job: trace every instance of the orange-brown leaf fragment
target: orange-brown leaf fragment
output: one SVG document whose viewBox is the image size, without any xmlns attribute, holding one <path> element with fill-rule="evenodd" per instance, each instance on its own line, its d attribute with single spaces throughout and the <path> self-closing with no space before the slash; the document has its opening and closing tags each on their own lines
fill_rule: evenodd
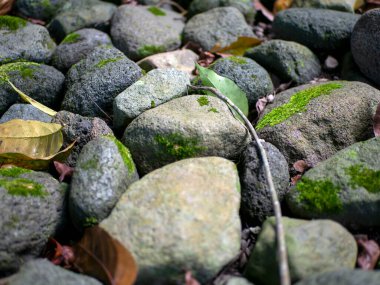
<svg viewBox="0 0 380 285">
<path fill-rule="evenodd" d="M 380 256 L 380 249 L 378 244 L 373 240 L 368 240 L 368 237 L 365 235 L 357 235 L 355 237 L 359 247 L 360 248 L 358 256 L 357 263 L 360 268 L 364 270 L 370 270 L 374 269 Z"/>
<path fill-rule="evenodd" d="M 8 13 L 12 8 L 12 6 L 15 1 L 16 0 L 0 0 L 0 15 L 4 15 Z"/>
<path fill-rule="evenodd" d="M 222 47 L 218 44 L 215 45 L 210 51 L 210 52 L 214 53 L 231 54 L 237 56 L 243 56 L 248 48 L 250 48 L 259 45 L 263 41 L 255 37 L 251 37 L 241 36 L 234 42 L 228 46 L 224 47 Z"/>
<path fill-rule="evenodd" d="M 380 136 L 380 102 L 377 107 L 376 113 L 375 113 L 373 125 L 374 133 L 376 137 Z"/>
<path fill-rule="evenodd" d="M 273 9 L 274 14 L 275 14 L 283 10 L 290 8 L 293 2 L 293 0 L 276 0 L 276 2 L 274 4 L 274 11 Z"/>
</svg>

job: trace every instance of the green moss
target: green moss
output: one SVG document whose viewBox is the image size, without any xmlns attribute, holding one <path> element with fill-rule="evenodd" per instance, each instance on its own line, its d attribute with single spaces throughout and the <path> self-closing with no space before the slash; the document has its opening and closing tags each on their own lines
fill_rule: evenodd
<svg viewBox="0 0 380 285">
<path fill-rule="evenodd" d="M 151 108 L 155 108 L 156 106 L 155 101 L 152 100 L 151 103 Z"/>
<path fill-rule="evenodd" d="M 209 98 L 208 100 L 207 96 L 202 96 L 198 98 L 197 101 L 198 102 L 200 106 L 208 106 L 209 104 Z"/>
<path fill-rule="evenodd" d="M 95 169 L 98 167 L 99 163 L 98 159 L 94 157 L 84 162 L 81 162 L 79 166 L 78 164 L 78 168 L 80 168 L 84 170 L 88 170 Z"/>
<path fill-rule="evenodd" d="M 42 197 L 47 195 L 42 184 L 37 183 L 32 180 L 28 179 L 20 178 L 15 178 L 17 179 L 8 180 L 4 179 L 0 179 L 0 186 L 6 189 L 10 195 L 21 196 L 25 196 Z"/>
<path fill-rule="evenodd" d="M 208 112 L 219 113 L 219 111 L 215 108 L 210 108 L 208 111 Z"/>
<path fill-rule="evenodd" d="M 11 31 L 14 31 L 22 27 L 25 27 L 27 23 L 27 21 L 18 17 L 8 16 L 0 16 L 0 29 L 7 29 Z"/>
<path fill-rule="evenodd" d="M 18 72 L 21 76 L 24 79 L 33 77 L 37 69 L 33 67 L 37 67 L 41 65 L 36 63 L 30 62 L 14 62 L 16 63 L 11 63 L 5 64 L 0 66 L 0 81 L 6 81 L 6 80 L 11 72 Z"/>
<path fill-rule="evenodd" d="M 300 202 L 305 202 L 308 210 L 314 211 L 319 213 L 330 212 L 336 212 L 342 209 L 342 204 L 340 200 L 338 195 L 341 189 L 329 180 L 312 180 L 304 177 L 296 184 L 296 189 L 299 193 L 298 198 Z"/>
<path fill-rule="evenodd" d="M 97 218 L 95 217 L 87 217 L 84 222 L 83 225 L 85 227 L 91 227 L 95 225 L 99 224 L 99 222 Z"/>
<path fill-rule="evenodd" d="M 228 60 L 229 60 L 235 63 L 240 64 L 247 64 L 247 60 L 242 57 L 232 56 L 229 57 L 225 59 Z"/>
<path fill-rule="evenodd" d="M 144 46 L 138 49 L 138 54 L 142 57 L 146 57 L 155 54 L 163 52 L 166 52 L 165 47 L 161 46 L 148 45 L 144 45 Z"/>
<path fill-rule="evenodd" d="M 278 124 L 286 120 L 296 114 L 302 112 L 306 111 L 306 107 L 311 100 L 318 97 L 322 95 L 329 95 L 332 91 L 337 89 L 342 88 L 343 85 L 338 83 L 329 83 L 309 88 L 298 92 L 291 96 L 289 102 L 272 110 L 263 117 L 257 124 L 256 129 L 259 130 L 263 128 L 268 125 L 273 126 Z"/>
<path fill-rule="evenodd" d="M 103 67 L 109 63 L 114 62 L 116 62 L 123 59 L 125 57 L 115 57 L 117 58 L 113 58 L 105 59 L 100 61 L 95 65 L 97 68 L 101 68 Z"/>
<path fill-rule="evenodd" d="M 158 16 L 164 16 L 167 14 L 164 11 L 159 8 L 155 6 L 152 6 L 147 9 L 147 10 L 153 14 L 153 15 Z"/>
<path fill-rule="evenodd" d="M 81 35 L 76 33 L 73 33 L 69 34 L 63 39 L 61 43 L 64 44 L 70 44 L 78 42 L 81 36 Z"/>
<path fill-rule="evenodd" d="M 349 167 L 345 170 L 346 174 L 350 176 L 351 179 L 349 185 L 354 188 L 361 187 L 365 188 L 368 192 L 373 193 L 379 193 L 380 191 L 380 171 L 377 171 L 367 168 L 360 164 L 356 165 L 354 165 Z"/>
<path fill-rule="evenodd" d="M 166 136 L 157 135 L 154 140 L 163 148 L 164 152 L 174 157 L 179 160 L 180 159 L 194 157 L 200 152 L 207 148 L 198 145 L 197 139 L 191 139 L 185 138 L 180 134 L 174 133 Z"/>
<path fill-rule="evenodd" d="M 128 149 L 128 148 L 124 146 L 121 142 L 114 137 L 114 136 L 109 135 L 104 137 L 110 140 L 115 143 L 123 160 L 124 163 L 128 169 L 129 173 L 134 173 L 135 169 L 135 167 L 131 154 Z"/>
<path fill-rule="evenodd" d="M 13 177 L 15 178 L 22 174 L 26 173 L 30 173 L 31 171 L 32 170 L 16 167 L 13 167 L 9 168 L 1 168 L 0 171 L 0 175 L 2 176 L 9 177 Z"/>
</svg>

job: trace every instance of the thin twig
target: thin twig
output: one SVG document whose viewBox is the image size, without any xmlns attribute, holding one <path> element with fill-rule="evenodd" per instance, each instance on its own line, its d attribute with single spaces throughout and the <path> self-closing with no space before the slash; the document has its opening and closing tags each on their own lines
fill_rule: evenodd
<svg viewBox="0 0 380 285">
<path fill-rule="evenodd" d="M 265 172 L 265 176 L 267 181 L 269 190 L 272 200 L 275 215 L 276 225 L 276 235 L 278 248 L 277 249 L 277 253 L 279 260 L 279 270 L 281 285 L 290 285 L 290 278 L 285 239 L 284 230 L 281 218 L 282 216 L 280 204 L 278 198 L 277 193 L 274 186 L 272 175 L 270 169 L 267 155 L 265 150 L 253 126 L 242 112 L 230 99 L 223 95 L 220 91 L 215 88 L 202 86 L 195 86 L 189 85 L 189 87 L 196 90 L 209 91 L 216 95 L 220 99 L 222 100 L 234 109 L 244 121 L 247 126 L 250 133 L 254 138 L 258 146 L 263 162 Z"/>
<path fill-rule="evenodd" d="M 160 7 L 163 6 L 161 5 L 167 4 L 171 5 L 179 10 L 182 16 L 185 16 L 187 14 L 187 10 L 182 7 L 182 6 L 177 3 L 173 1 L 167 0 L 162 0 L 156 5 Z"/>
</svg>

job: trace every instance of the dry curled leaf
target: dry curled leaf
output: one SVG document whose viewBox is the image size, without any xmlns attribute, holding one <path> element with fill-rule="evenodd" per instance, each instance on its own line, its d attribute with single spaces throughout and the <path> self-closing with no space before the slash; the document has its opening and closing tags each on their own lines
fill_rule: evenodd
<svg viewBox="0 0 380 285">
<path fill-rule="evenodd" d="M 359 247 L 360 248 L 358 256 L 357 263 L 360 268 L 364 270 L 370 270 L 374 269 L 380 256 L 380 249 L 378 244 L 373 240 L 368 240 L 368 237 L 365 235 L 357 235 L 355 237 Z"/>
<path fill-rule="evenodd" d="M 254 0 L 253 4 L 256 11 L 260 11 L 270 22 L 273 22 L 274 18 L 274 17 L 273 13 L 268 10 L 259 0 Z"/>
<path fill-rule="evenodd" d="M 274 14 L 275 14 L 283 10 L 290 8 L 293 3 L 293 0 L 276 0 L 274 4 L 274 8 L 273 10 Z"/>
<path fill-rule="evenodd" d="M 298 174 L 292 177 L 291 178 L 291 185 L 293 185 L 293 186 L 297 184 L 297 183 L 302 177 L 302 175 L 300 174 Z"/>
<path fill-rule="evenodd" d="M 210 65 L 214 62 L 216 58 L 214 54 L 210 52 L 206 51 L 200 50 L 198 64 L 203 67 L 208 67 Z"/>
<path fill-rule="evenodd" d="M 259 45 L 263 41 L 255 37 L 240 36 L 242 37 L 238 37 L 236 41 L 227 46 L 223 47 L 222 47 L 217 43 L 210 51 L 210 52 L 224 55 L 229 54 L 237 56 L 242 56 L 245 54 L 246 50 L 250 48 Z"/>
<path fill-rule="evenodd" d="M 200 285 L 200 284 L 192 275 L 191 271 L 187 271 L 185 274 L 185 285 Z"/>
<path fill-rule="evenodd" d="M 0 0 L 0 16 L 3 15 L 7 14 L 12 8 L 13 4 L 16 1 L 14 0 Z"/>
<path fill-rule="evenodd" d="M 58 161 L 54 161 L 54 166 L 56 170 L 60 176 L 59 177 L 59 181 L 61 182 L 67 179 L 71 178 L 74 171 L 74 168 L 71 167 L 65 164 Z"/>
<path fill-rule="evenodd" d="M 72 247 L 64 245 L 62 245 L 52 238 L 49 238 L 48 242 L 45 247 L 44 252 L 43 250 L 42 256 L 45 257 L 54 264 L 57 265 L 64 267 L 64 268 L 68 269 L 72 268 L 72 265 L 74 261 L 74 253 Z"/>
<path fill-rule="evenodd" d="M 373 121 L 374 121 L 373 124 L 373 128 L 375 136 L 378 137 L 380 136 L 380 102 L 377 107 L 377 108 Z"/>
<path fill-rule="evenodd" d="M 302 174 L 307 171 L 307 170 L 311 168 L 311 167 L 308 163 L 303 160 L 300 160 L 296 161 L 293 165 L 293 166 L 296 171 L 301 173 Z"/>
</svg>

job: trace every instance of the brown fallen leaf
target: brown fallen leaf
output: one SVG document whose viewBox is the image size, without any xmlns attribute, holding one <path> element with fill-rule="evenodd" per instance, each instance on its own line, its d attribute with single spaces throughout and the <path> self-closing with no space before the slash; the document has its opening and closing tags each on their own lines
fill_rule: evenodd
<svg viewBox="0 0 380 285">
<path fill-rule="evenodd" d="M 290 8 L 293 2 L 293 0 L 276 0 L 274 4 L 274 6 L 273 13 L 275 14 L 283 10 Z"/>
<path fill-rule="evenodd" d="M 52 238 L 49 238 L 48 242 L 45 247 L 43 251 L 42 256 L 45 257 L 54 264 L 57 265 L 61 266 L 67 269 L 71 269 L 74 261 L 74 253 L 72 247 L 64 245 L 62 245 Z"/>
<path fill-rule="evenodd" d="M 225 47 L 221 47 L 218 43 L 210 50 L 210 52 L 215 53 L 227 55 L 225 54 L 231 54 L 237 56 L 242 56 L 245 54 L 246 50 L 250 48 L 259 45 L 263 41 L 259 39 L 260 38 L 252 37 L 241 36 L 236 41 Z"/>
<path fill-rule="evenodd" d="M 253 2 L 255 10 L 258 11 L 259 11 L 271 22 L 273 22 L 274 18 L 274 17 L 273 13 L 268 10 L 259 0 L 254 0 Z"/>
<path fill-rule="evenodd" d="M 13 4 L 16 1 L 14 0 L 0 0 L 0 16 L 3 15 L 7 14 L 12 8 Z"/>
<path fill-rule="evenodd" d="M 192 275 L 191 271 L 187 271 L 185 274 L 185 285 L 200 285 L 200 284 Z"/>
<path fill-rule="evenodd" d="M 206 51 L 204 51 L 200 49 L 199 52 L 199 57 L 198 64 L 203 67 L 207 67 L 206 68 L 215 61 L 216 58 L 214 54 L 210 52 Z"/>
<path fill-rule="evenodd" d="M 293 165 L 293 166 L 296 171 L 301 173 L 302 174 L 307 171 L 307 170 L 311 168 L 311 167 L 308 163 L 303 160 L 300 160 L 296 161 Z"/>
<path fill-rule="evenodd" d="M 59 181 L 61 182 L 67 179 L 69 180 L 72 176 L 74 170 L 75 169 L 65 164 L 58 161 L 54 161 L 54 166 L 56 170 L 60 176 L 59 177 Z"/>
<path fill-rule="evenodd" d="M 97 279 L 107 285 L 130 285 L 134 283 L 137 275 L 137 265 L 132 255 L 120 242 L 113 238 L 104 230 L 97 226 L 85 229 L 83 237 L 78 243 L 73 246 L 75 257 L 74 266 L 81 272 Z"/>
<path fill-rule="evenodd" d="M 291 185 L 293 185 L 293 186 L 297 184 L 297 183 L 302 177 L 302 175 L 300 174 L 298 174 L 292 177 L 291 178 Z"/>
<path fill-rule="evenodd" d="M 377 108 L 373 121 L 373 128 L 375 136 L 375 137 L 379 137 L 380 135 L 380 102 L 377 107 Z"/>
<path fill-rule="evenodd" d="M 368 240 L 368 239 L 367 235 L 356 235 L 355 238 L 358 244 L 360 250 L 358 256 L 357 263 L 359 267 L 360 268 L 364 270 L 370 270 L 374 269 L 380 256 L 380 249 L 378 244 L 373 240 Z"/>
</svg>

